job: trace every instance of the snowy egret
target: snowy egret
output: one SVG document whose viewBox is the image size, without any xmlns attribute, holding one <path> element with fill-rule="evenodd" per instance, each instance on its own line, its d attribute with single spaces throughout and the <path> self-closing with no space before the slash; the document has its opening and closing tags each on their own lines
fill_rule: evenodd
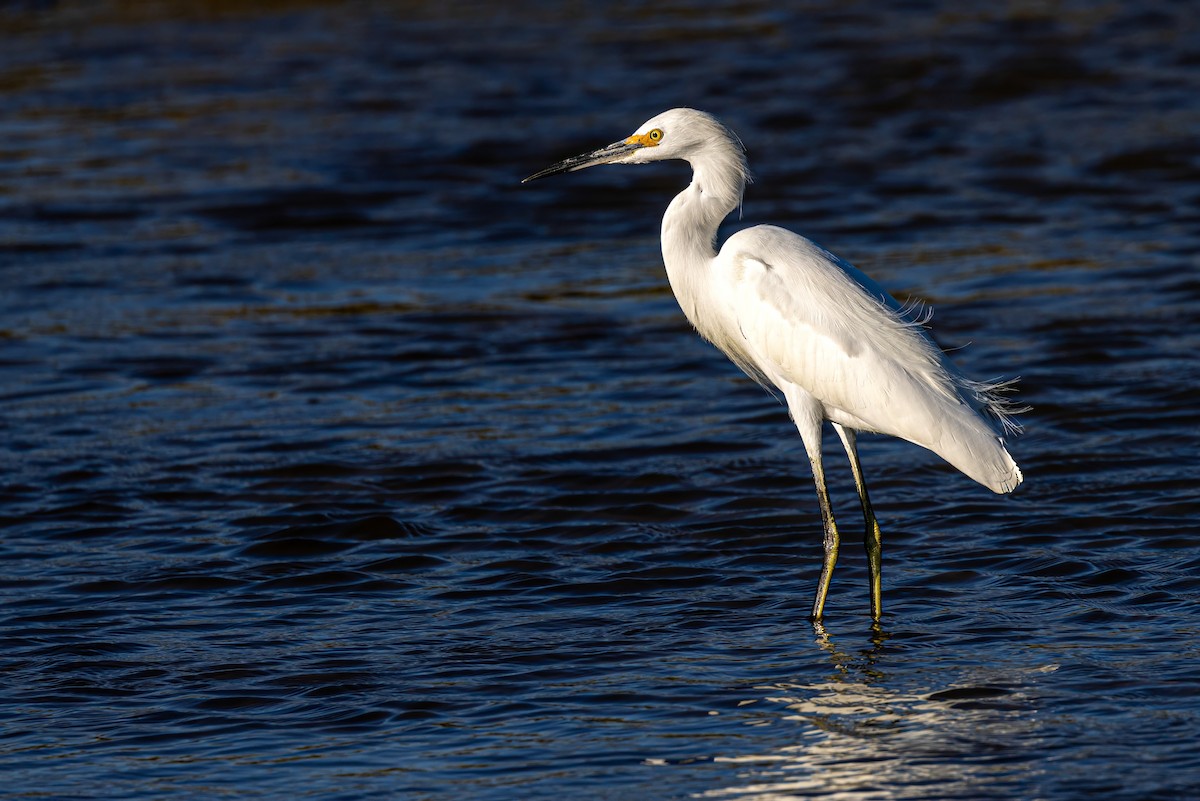
<svg viewBox="0 0 1200 801">
<path fill-rule="evenodd" d="M 782 393 L 810 460 L 823 520 L 824 556 L 811 617 L 820 622 L 840 541 L 825 481 L 821 446 L 824 421 L 831 422 L 848 456 L 864 516 L 872 618 L 881 616 L 881 534 L 868 494 L 856 446 L 856 431 L 896 436 L 933 451 L 970 478 L 997 493 L 1009 493 L 1022 482 L 1022 473 L 1004 446 L 1004 434 L 1017 430 L 1010 417 L 1017 410 L 1000 396 L 1009 384 L 971 381 L 952 365 L 926 332 L 927 318 L 900 304 L 864 273 L 802 236 L 772 225 L 760 225 L 732 234 L 718 252 L 714 249 L 719 223 L 740 204 L 750 174 L 739 138 L 710 114 L 680 107 L 655 116 L 626 138 L 601 149 L 570 158 L 526 178 L 524 182 L 602 164 L 638 164 L 670 159 L 687 160 L 693 169 L 692 183 L 672 200 L 662 220 L 662 253 L 669 282 L 682 310 L 695 329 L 759 384 Z"/>
</svg>

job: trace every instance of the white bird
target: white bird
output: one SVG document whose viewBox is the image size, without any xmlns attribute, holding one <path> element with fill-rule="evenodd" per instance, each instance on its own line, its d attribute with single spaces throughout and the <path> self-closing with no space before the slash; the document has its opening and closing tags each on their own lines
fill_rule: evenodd
<svg viewBox="0 0 1200 801">
<path fill-rule="evenodd" d="M 662 220 L 661 244 L 668 280 L 683 312 L 701 336 L 723 351 L 740 369 L 769 390 L 772 385 L 782 393 L 809 457 L 823 520 L 824 559 L 810 618 L 820 622 L 839 547 L 839 537 L 825 482 L 821 445 L 824 420 L 832 423 L 847 453 L 865 518 L 872 618 L 881 616 L 881 534 L 868 495 L 856 447 L 856 431 L 896 436 L 933 451 L 967 476 L 996 493 L 1009 493 L 1022 482 L 1022 473 L 1006 449 L 1003 434 L 1018 430 L 1009 417 L 1019 411 L 999 396 L 1010 384 L 971 381 L 955 368 L 926 332 L 925 318 L 902 306 L 864 273 L 804 237 L 773 225 L 759 225 L 735 233 L 716 251 L 718 224 L 740 204 L 749 175 L 744 149 L 735 134 L 706 112 L 678 107 L 653 117 L 628 137 L 607 147 L 568 159 L 526 178 L 523 182 L 602 164 L 638 164 L 671 159 L 687 160 L 693 169 L 692 183 L 672 200 Z"/>
</svg>

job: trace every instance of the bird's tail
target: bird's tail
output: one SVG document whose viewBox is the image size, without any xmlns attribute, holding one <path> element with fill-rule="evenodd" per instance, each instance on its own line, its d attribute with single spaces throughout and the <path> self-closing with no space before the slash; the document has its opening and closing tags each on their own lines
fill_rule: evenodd
<svg viewBox="0 0 1200 801">
<path fill-rule="evenodd" d="M 943 416 L 936 441 L 929 443 L 920 443 L 936 453 L 967 476 L 996 493 L 1003 494 L 1013 491 L 1023 480 L 1022 472 L 1006 448 L 1004 441 L 983 419 L 963 408 L 963 414 Z"/>
<path fill-rule="evenodd" d="M 1005 447 L 1002 439 L 994 436 L 990 448 L 991 452 L 986 460 L 975 460 L 967 464 L 951 463 L 969 477 L 998 494 L 1006 494 L 1016 489 L 1023 482 L 1023 474 Z"/>
</svg>

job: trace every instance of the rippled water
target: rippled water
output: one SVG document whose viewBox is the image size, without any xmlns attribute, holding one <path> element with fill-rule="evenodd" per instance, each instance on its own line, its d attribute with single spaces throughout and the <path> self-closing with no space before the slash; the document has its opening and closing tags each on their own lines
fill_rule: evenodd
<svg viewBox="0 0 1200 801">
<path fill-rule="evenodd" d="M 997 3 L 975 12 L 953 3 L 705 4 L 418 4 L 34 2 L 0 6 L 0 637 L 0 764 L 9 797 L 560 798 L 1200 798 L 1200 535 L 1196 523 L 1200 304 L 1200 24 L 1186 4 Z M 846 547 L 821 630 L 805 621 L 820 561 L 820 520 L 801 446 L 784 410 L 690 333 L 667 289 L 657 250 L 657 222 L 687 167 L 606 168 L 521 187 L 520 178 L 563 157 L 620 138 L 656 112 L 681 104 L 713 110 L 744 137 L 756 175 L 737 226 L 771 220 L 805 232 L 859 265 L 898 295 L 933 302 L 937 335 L 973 376 L 1020 375 L 1027 433 L 1013 445 L 1028 482 L 1014 497 L 995 497 L 912 445 L 870 437 L 862 449 L 884 535 L 884 622 L 870 626 L 861 549 Z M 828 454 L 836 507 L 851 538 L 858 527 L 851 476 L 833 440 Z"/>
</svg>

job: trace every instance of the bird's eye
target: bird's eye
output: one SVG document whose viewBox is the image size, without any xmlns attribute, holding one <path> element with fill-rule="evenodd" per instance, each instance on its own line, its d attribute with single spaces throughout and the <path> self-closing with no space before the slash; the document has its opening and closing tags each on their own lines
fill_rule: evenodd
<svg viewBox="0 0 1200 801">
<path fill-rule="evenodd" d="M 656 142 L 660 141 L 663 137 L 663 133 L 661 129 L 656 128 L 650 131 L 648 135 L 651 141 Z"/>
</svg>

